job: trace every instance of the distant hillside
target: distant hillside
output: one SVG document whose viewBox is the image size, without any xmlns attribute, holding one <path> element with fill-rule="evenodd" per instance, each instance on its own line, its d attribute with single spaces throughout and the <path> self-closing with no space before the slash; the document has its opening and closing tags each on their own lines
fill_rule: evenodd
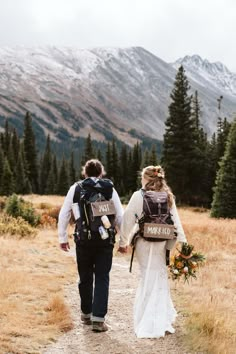
<svg viewBox="0 0 236 354">
<path fill-rule="evenodd" d="M 78 142 L 78 137 L 86 137 L 90 132 L 93 139 L 101 142 L 109 140 L 115 137 L 119 140 L 131 145 L 135 143 L 137 139 L 148 138 L 161 140 L 165 129 L 164 122 L 168 114 L 169 95 L 172 89 L 177 67 L 182 63 L 186 69 L 193 90 L 198 90 L 201 103 L 203 124 L 207 132 L 211 134 L 216 129 L 217 111 L 217 98 L 221 95 L 225 96 L 222 102 L 222 114 L 231 120 L 236 108 L 236 75 L 230 72 L 223 64 L 204 61 L 198 56 L 186 57 L 170 65 L 144 49 L 139 47 L 122 49 L 118 48 L 99 48 L 87 50 L 74 48 L 52 47 L 40 47 L 32 48 L 16 47 L 16 48 L 0 48 L 0 126 L 4 126 L 5 117 L 21 132 L 23 127 L 23 118 L 27 110 L 31 112 L 34 119 L 34 127 L 39 140 L 44 140 L 48 132 L 57 144 Z"/>
</svg>

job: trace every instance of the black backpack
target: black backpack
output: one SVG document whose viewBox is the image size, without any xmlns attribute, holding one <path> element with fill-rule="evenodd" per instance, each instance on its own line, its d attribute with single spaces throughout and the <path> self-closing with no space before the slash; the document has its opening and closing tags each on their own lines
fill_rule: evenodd
<svg viewBox="0 0 236 354">
<path fill-rule="evenodd" d="M 143 213 L 142 217 L 139 221 L 139 235 L 144 238 L 148 241 L 155 242 L 159 242 L 175 238 L 174 224 L 170 213 L 170 209 L 168 205 L 168 196 L 167 192 L 163 191 L 148 191 L 142 190 L 143 196 Z"/>
<path fill-rule="evenodd" d="M 168 205 L 168 195 L 166 191 L 161 192 L 155 191 L 148 191 L 141 189 L 143 197 L 143 211 L 142 215 L 140 219 L 137 218 L 137 222 L 139 225 L 138 231 L 134 234 L 131 242 L 131 246 L 133 247 L 130 264 L 130 271 L 131 273 L 134 253 L 135 249 L 135 245 L 138 237 L 141 237 L 150 242 L 160 242 L 176 238 L 177 234 L 174 227 L 174 223 L 171 217 L 170 209 Z M 168 250 L 166 255 L 167 259 L 169 255 L 169 251 Z"/>
<path fill-rule="evenodd" d="M 97 246 L 103 246 L 115 243 L 115 208 L 112 200 L 113 184 L 111 180 L 107 179 L 96 179 L 95 181 L 91 178 L 86 178 L 86 179 L 77 183 L 74 194 L 73 203 L 78 203 L 80 213 L 80 217 L 76 222 L 74 237 L 75 242 L 86 245 Z M 105 214 L 110 221 L 110 226 L 107 230 L 103 225 L 102 218 Z M 102 239 L 101 231 L 107 235 L 107 239 Z"/>
</svg>

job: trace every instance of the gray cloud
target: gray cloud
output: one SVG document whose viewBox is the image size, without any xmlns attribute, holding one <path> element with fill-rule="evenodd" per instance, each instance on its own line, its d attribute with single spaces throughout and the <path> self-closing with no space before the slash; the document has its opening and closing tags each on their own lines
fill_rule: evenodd
<svg viewBox="0 0 236 354">
<path fill-rule="evenodd" d="M 221 61 L 236 73 L 236 58 L 235 43 L 236 24 L 235 20 L 236 4 L 234 0 L 202 0 L 196 1 L 180 0 L 66 0 L 0 0 L 0 46 L 24 45 L 28 46 L 49 44 L 54 45 L 65 45 L 86 48 L 104 46 L 142 46 L 167 61 L 173 61 L 187 54 L 197 54 L 212 61 Z"/>
</svg>

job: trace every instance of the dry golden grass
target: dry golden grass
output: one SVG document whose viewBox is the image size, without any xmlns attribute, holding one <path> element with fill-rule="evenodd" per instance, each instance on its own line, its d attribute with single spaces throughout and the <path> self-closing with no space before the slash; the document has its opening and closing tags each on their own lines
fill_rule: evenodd
<svg viewBox="0 0 236 354">
<path fill-rule="evenodd" d="M 73 326 L 69 311 L 63 300 L 64 296 L 63 289 L 64 285 L 76 281 L 77 277 L 74 260 L 59 250 L 57 244 L 57 233 L 55 229 L 42 229 L 35 238 L 19 240 L 11 237 L 6 238 L 1 237 L 0 278 L 0 353 L 24 354 L 29 353 L 39 353 L 41 347 L 53 340 L 62 332 L 69 330 Z M 198 273 L 198 279 L 192 281 L 189 285 L 181 282 L 177 283 L 179 307 L 186 318 L 186 341 L 191 349 L 196 353 L 227 354 L 235 353 L 236 322 L 235 318 L 236 258 L 236 220 L 221 220 L 211 219 L 207 212 L 195 212 L 190 209 L 180 209 L 180 215 L 189 243 L 195 244 L 195 250 L 203 252 L 207 257 L 206 265 Z M 56 196 L 32 196 L 23 197 L 39 208 L 44 209 L 50 207 L 60 206 L 65 198 Z"/>
<path fill-rule="evenodd" d="M 236 271 L 236 220 L 216 219 L 210 218 L 207 212 L 201 213 L 197 213 L 189 209 L 181 209 L 180 215 L 189 243 L 194 245 L 196 251 L 200 251 L 206 255 L 207 259 L 206 265 L 198 273 L 198 279 L 193 281 L 189 284 L 178 283 L 177 287 L 181 291 L 182 295 L 180 299 L 181 306 L 186 316 L 186 324 L 187 332 L 186 339 L 189 343 L 192 349 L 198 352 L 204 352 L 214 354 L 222 354 L 235 353 L 236 349 L 236 311 L 235 307 Z"/>
<path fill-rule="evenodd" d="M 66 256 L 58 249 L 57 233 L 56 229 L 45 229 L 39 231 L 38 235 L 32 239 L 17 239 L 17 237 L 1 237 L 0 280 L 0 353 L 39 353 L 42 346 L 54 340 L 59 334 L 72 328 L 72 321 L 70 312 L 64 302 L 64 298 L 63 289 L 64 285 L 76 281 L 77 277 L 75 263 L 71 257 Z M 53 197 L 49 201 L 54 205 L 58 205 L 58 197 L 55 204 Z"/>
</svg>

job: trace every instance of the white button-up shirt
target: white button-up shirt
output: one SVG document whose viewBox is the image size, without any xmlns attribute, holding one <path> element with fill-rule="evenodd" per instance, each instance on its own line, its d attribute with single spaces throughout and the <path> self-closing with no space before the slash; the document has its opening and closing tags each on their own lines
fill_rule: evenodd
<svg viewBox="0 0 236 354">
<path fill-rule="evenodd" d="M 70 220 L 74 194 L 77 183 L 74 183 L 70 188 L 65 198 L 64 202 L 62 206 L 59 214 L 58 225 L 58 233 L 59 243 L 67 243 L 68 241 L 68 235 L 67 231 L 68 225 Z M 113 200 L 116 211 L 116 215 L 115 222 L 116 226 L 120 229 L 120 226 L 122 221 L 123 213 L 124 211 L 117 192 L 113 187 L 112 201 Z M 94 177 L 90 177 L 95 181 L 99 179 Z"/>
</svg>

